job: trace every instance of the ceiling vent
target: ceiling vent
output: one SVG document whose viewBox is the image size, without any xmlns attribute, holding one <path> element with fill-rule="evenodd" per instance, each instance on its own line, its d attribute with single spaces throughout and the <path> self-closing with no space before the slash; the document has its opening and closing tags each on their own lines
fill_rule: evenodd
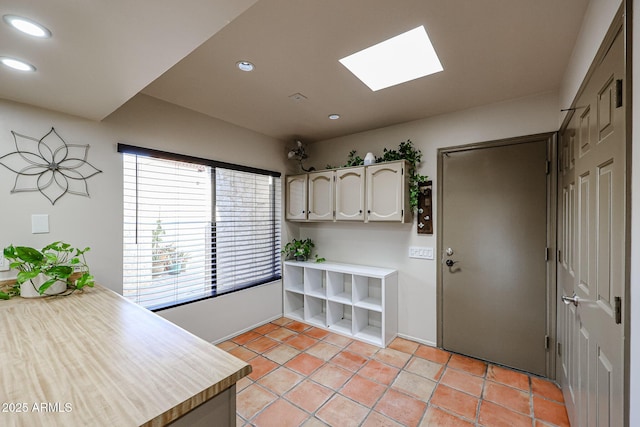
<svg viewBox="0 0 640 427">
<path fill-rule="evenodd" d="M 291 95 L 290 94 L 289 98 L 296 102 L 302 102 L 307 100 L 307 97 L 300 93 L 295 93 Z"/>
</svg>

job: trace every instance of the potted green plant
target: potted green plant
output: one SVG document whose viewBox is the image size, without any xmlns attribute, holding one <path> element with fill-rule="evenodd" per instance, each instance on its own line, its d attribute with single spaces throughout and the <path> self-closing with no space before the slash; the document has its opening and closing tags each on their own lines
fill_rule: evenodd
<svg viewBox="0 0 640 427">
<path fill-rule="evenodd" d="M 93 287 L 95 282 L 90 272 L 84 255 L 90 248 L 81 249 L 73 248 L 70 244 L 59 241 L 45 246 L 41 251 L 31 247 L 11 245 L 3 249 L 3 255 L 10 263 L 10 268 L 18 270 L 16 284 L 6 292 L 0 291 L 0 299 L 7 299 L 18 294 L 24 297 L 31 297 L 60 294 L 69 290 L 73 291 L 82 289 L 86 286 Z"/>
<path fill-rule="evenodd" d="M 285 256 L 285 258 L 290 260 L 294 259 L 298 261 L 304 261 L 308 260 L 311 256 L 312 248 L 316 247 L 315 246 L 311 239 L 309 238 L 302 240 L 294 239 L 286 244 L 282 252 Z M 316 254 L 316 262 L 322 262 L 326 260 L 320 257 Z"/>
</svg>

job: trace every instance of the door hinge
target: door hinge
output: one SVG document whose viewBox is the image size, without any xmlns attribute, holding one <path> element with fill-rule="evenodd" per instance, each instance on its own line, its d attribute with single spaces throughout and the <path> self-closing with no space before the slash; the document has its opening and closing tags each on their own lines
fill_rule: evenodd
<svg viewBox="0 0 640 427">
<path fill-rule="evenodd" d="M 551 162 L 547 160 L 546 163 L 545 169 L 546 171 L 545 173 L 548 175 L 550 173 L 551 169 Z"/>
<path fill-rule="evenodd" d="M 549 261 L 550 257 L 550 249 L 551 248 L 547 247 L 545 249 L 545 261 Z"/>
<path fill-rule="evenodd" d="M 622 311 L 621 297 L 616 297 L 614 298 L 615 312 L 615 323 L 617 324 L 621 324 L 622 322 Z"/>
<path fill-rule="evenodd" d="M 557 345 L 557 354 L 560 358 L 562 355 L 562 346 L 560 342 L 558 342 Z"/>
<path fill-rule="evenodd" d="M 549 335 L 545 335 L 545 350 L 549 350 L 550 346 L 550 339 Z"/>
<path fill-rule="evenodd" d="M 617 81 L 616 79 L 616 89 L 615 98 L 616 108 L 622 107 L 623 105 L 623 81 L 622 79 L 618 79 Z"/>
<path fill-rule="evenodd" d="M 560 250 L 557 251 L 558 262 L 561 263 L 562 263 L 562 251 Z"/>
</svg>

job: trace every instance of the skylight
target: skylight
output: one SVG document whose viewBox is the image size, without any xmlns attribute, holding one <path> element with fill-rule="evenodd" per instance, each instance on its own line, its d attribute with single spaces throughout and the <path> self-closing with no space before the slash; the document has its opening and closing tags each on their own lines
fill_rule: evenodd
<svg viewBox="0 0 640 427">
<path fill-rule="evenodd" d="M 424 25 L 411 30 L 341 59 L 339 61 L 372 90 L 375 91 L 399 84 L 442 71 L 443 68 L 424 27 Z"/>
</svg>

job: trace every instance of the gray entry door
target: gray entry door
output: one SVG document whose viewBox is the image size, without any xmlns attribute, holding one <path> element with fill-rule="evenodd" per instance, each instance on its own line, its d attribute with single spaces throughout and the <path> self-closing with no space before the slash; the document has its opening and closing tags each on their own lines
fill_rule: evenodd
<svg viewBox="0 0 640 427">
<path fill-rule="evenodd" d="M 441 153 L 442 176 L 441 195 L 442 210 L 441 319 L 442 344 L 445 349 L 541 375 L 547 375 L 546 333 L 547 329 L 547 153 L 551 138 L 547 135 L 525 142 Z"/>
</svg>

